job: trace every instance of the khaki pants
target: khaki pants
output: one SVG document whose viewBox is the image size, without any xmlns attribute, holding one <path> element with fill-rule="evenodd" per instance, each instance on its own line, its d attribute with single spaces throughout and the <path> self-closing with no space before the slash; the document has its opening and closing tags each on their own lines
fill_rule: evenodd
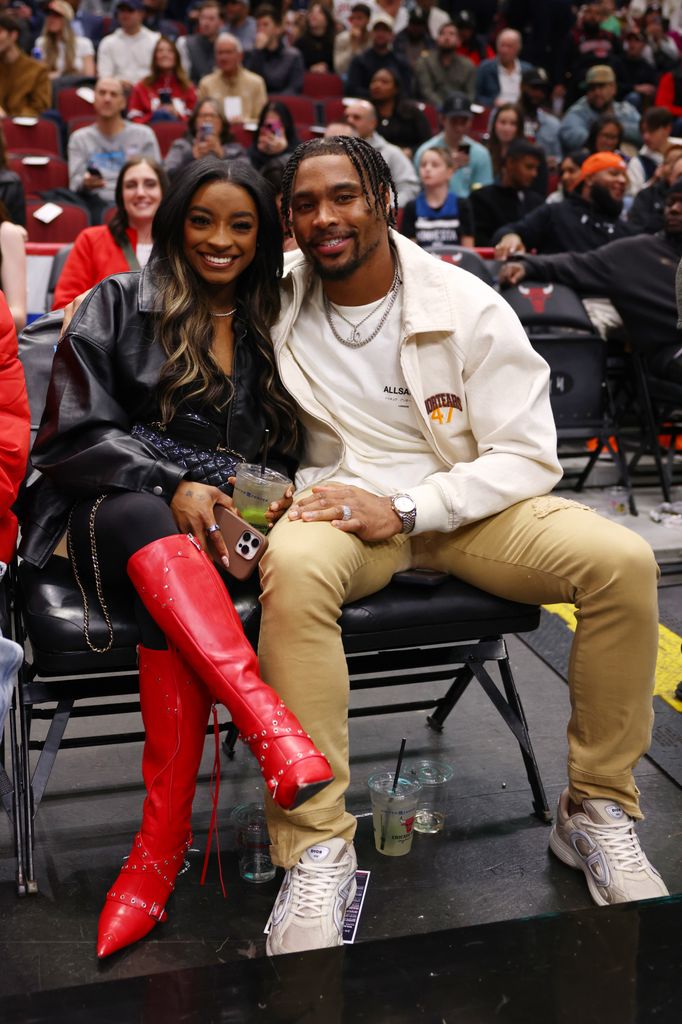
<svg viewBox="0 0 682 1024">
<path fill-rule="evenodd" d="M 262 565 L 262 621 L 259 654 L 263 678 L 277 690 L 331 762 L 336 781 L 298 810 L 286 812 L 267 800 L 267 813 L 275 863 L 290 868 L 306 848 L 335 836 L 352 839 L 357 824 L 343 804 L 349 780 L 347 710 L 350 683 L 337 620 L 343 604 L 382 589 L 396 572 L 411 567 L 445 570 L 471 584 L 504 598 L 535 604 L 570 602 L 577 604 L 577 625 L 569 666 L 571 712 L 568 728 L 568 778 L 572 800 L 601 796 L 619 802 L 632 817 L 641 817 L 632 769 L 649 745 L 652 725 L 652 697 L 657 649 L 657 569 L 651 548 L 634 533 L 573 502 L 551 495 L 518 503 L 503 512 L 450 533 L 431 533 L 368 544 L 327 524 L 281 520 L 274 529 Z"/>
</svg>

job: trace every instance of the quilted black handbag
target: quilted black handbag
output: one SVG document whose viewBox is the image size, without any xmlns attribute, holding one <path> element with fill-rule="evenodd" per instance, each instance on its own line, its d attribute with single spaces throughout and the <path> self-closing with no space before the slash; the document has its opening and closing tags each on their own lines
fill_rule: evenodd
<svg viewBox="0 0 682 1024">
<path fill-rule="evenodd" d="M 157 423 L 132 425 L 131 436 L 141 441 L 158 456 L 186 470 L 186 477 L 191 481 L 214 486 L 231 494 L 231 486 L 227 479 L 235 475 L 237 465 L 245 460 L 242 455 L 227 448 L 220 443 L 222 439 L 218 428 L 203 417 L 194 413 L 175 415 L 167 426 Z"/>
</svg>

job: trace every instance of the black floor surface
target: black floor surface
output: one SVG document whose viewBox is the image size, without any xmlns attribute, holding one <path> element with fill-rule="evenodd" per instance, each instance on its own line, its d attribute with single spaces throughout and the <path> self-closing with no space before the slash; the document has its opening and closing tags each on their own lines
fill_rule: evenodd
<svg viewBox="0 0 682 1024">
<path fill-rule="evenodd" d="M 571 911 L 585 911 L 592 906 L 581 874 L 562 865 L 547 853 L 548 828 L 531 816 L 531 797 L 517 743 L 482 692 L 471 687 L 439 736 L 427 728 L 423 712 L 353 720 L 351 727 L 352 783 L 348 807 L 359 816 L 357 851 L 360 866 L 372 872 L 355 948 L 348 963 L 361 964 L 363 943 L 369 955 L 376 942 L 423 935 L 425 947 L 415 940 L 410 948 L 437 950 L 443 941 L 463 947 L 455 929 Z M 229 891 L 226 902 L 220 894 L 214 856 L 207 885 L 199 887 L 201 853 L 194 854 L 191 870 L 181 878 L 169 908 L 170 918 L 144 941 L 100 964 L 94 955 L 98 912 L 138 826 L 142 798 L 139 744 L 62 752 L 37 819 L 36 856 L 40 894 L 16 898 L 10 829 L 6 819 L 0 823 L 0 1020 L 43 1020 L 24 1003 L 25 1018 L 3 1015 L 3 1006 L 19 1013 L 20 1003 L 1 1000 L 45 992 L 44 1008 L 51 991 L 96 983 L 158 976 L 157 992 L 164 990 L 163 972 L 241 964 L 264 955 L 264 927 L 280 881 L 251 886 L 238 878 L 233 839 L 227 826 L 230 807 L 257 797 L 260 779 L 241 743 L 234 763 L 225 762 L 221 798 L 223 861 Z M 446 829 L 440 836 L 416 836 L 411 854 L 404 858 L 385 858 L 374 850 L 365 781 L 374 768 L 393 765 L 402 735 L 408 739 L 407 757 L 442 756 L 455 765 Z M 551 807 L 565 784 L 567 689 L 563 681 L 519 640 L 511 637 L 509 651 Z M 638 827 L 644 848 L 674 894 L 682 894 L 682 790 L 646 759 L 636 769 L 647 819 Z M 338 1020 L 401 1021 L 555 1020 L 559 1017 L 467 1016 L 453 995 L 453 1014 L 438 1016 L 435 1003 L 426 1014 L 346 1016 Z M 209 817 L 208 774 L 212 755 L 208 743 L 194 812 L 197 846 L 203 850 Z M 314 1020 L 318 1017 L 257 1015 L 256 985 L 252 1015 L 222 1015 L 205 1020 Z M 194 1020 L 192 1014 L 113 1016 L 102 1013 L 100 1020 Z M 408 991 L 404 955 L 397 992 Z M 416 1008 L 422 993 L 416 976 L 412 994 Z M 625 1022 L 650 1019 L 636 1014 L 617 1018 Z M 362 1000 L 362 993 L 351 985 L 352 1000 Z M 107 726 L 117 732 L 122 722 L 110 719 Z M 235 965 L 224 984 L 240 974 Z M 256 977 L 252 964 L 243 978 Z M 678 936 L 682 916 L 676 903 Z M 314 978 L 316 960 L 306 968 Z M 73 729 L 88 729 L 82 719 Z M 536 954 L 543 944 L 538 930 Z"/>
</svg>

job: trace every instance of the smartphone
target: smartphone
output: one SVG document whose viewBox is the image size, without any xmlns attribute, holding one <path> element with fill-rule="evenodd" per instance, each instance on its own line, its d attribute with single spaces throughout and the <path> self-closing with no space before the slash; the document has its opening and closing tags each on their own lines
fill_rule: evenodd
<svg viewBox="0 0 682 1024">
<path fill-rule="evenodd" d="M 86 171 L 92 176 L 97 177 L 102 177 L 100 169 L 96 165 L 92 164 L 88 164 L 86 167 Z"/>
<path fill-rule="evenodd" d="M 458 146 L 458 151 L 466 155 L 470 155 L 470 144 L 463 143 Z"/>
<path fill-rule="evenodd" d="M 204 141 L 214 134 L 214 125 L 206 123 L 199 126 L 199 136 L 200 140 Z"/>
<path fill-rule="evenodd" d="M 221 505 L 215 505 L 214 510 L 216 521 L 220 527 L 228 552 L 230 563 L 228 571 L 234 577 L 239 580 L 245 580 L 252 574 L 267 547 L 267 540 L 265 536 L 247 523 L 235 513 Z"/>
<path fill-rule="evenodd" d="M 158 93 L 159 100 L 162 105 L 169 105 L 172 101 L 172 94 L 171 90 L 167 89 L 160 89 Z"/>
<path fill-rule="evenodd" d="M 438 586 L 448 579 L 449 574 L 441 571 L 426 569 L 409 569 L 394 574 L 391 581 L 405 585 L 413 585 L 431 587 Z"/>
</svg>

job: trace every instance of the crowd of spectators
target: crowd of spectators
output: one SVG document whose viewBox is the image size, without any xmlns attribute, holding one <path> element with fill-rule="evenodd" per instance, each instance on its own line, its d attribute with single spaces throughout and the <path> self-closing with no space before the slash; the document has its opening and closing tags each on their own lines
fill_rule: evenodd
<svg viewBox="0 0 682 1024">
<path fill-rule="evenodd" d="M 202 156 L 247 161 L 276 185 L 297 142 L 317 132 L 356 134 L 370 142 L 385 158 L 398 188 L 401 231 L 427 248 L 448 245 L 494 246 L 500 259 L 523 252 L 585 252 L 629 234 L 661 231 L 666 195 L 674 176 L 677 136 L 682 134 L 682 16 L 679 3 L 590 2 L 577 9 L 560 0 L 477 2 L 387 0 L 261 3 L 256 0 L 201 0 L 187 4 L 163 0 L 52 0 L 0 5 L 0 118 L 56 116 L 59 89 L 84 85 L 93 89 L 92 122 L 71 131 L 66 140 L 71 198 L 87 210 L 92 226 L 114 215 L 118 177 L 131 158 L 144 158 L 173 178 Z M 9 165 L 0 141 L 0 217 L 22 227 L 26 219 L 21 179 Z M 173 122 L 185 131 L 160 147 L 159 124 Z M 309 95 L 311 113 L 304 117 L 292 98 Z M 337 96 L 333 118 L 326 107 Z"/>
</svg>

